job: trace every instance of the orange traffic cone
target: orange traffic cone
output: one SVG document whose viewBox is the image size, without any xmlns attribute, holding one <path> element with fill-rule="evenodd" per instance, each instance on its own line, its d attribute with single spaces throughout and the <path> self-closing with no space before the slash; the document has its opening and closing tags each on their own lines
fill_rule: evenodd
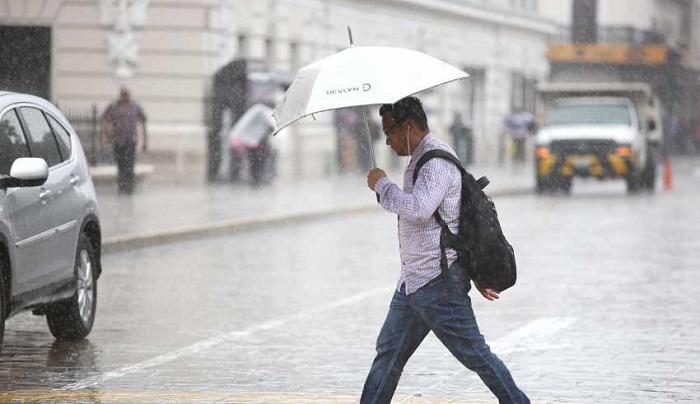
<svg viewBox="0 0 700 404">
<path fill-rule="evenodd" d="M 670 158 L 666 157 L 664 163 L 664 171 L 663 176 L 664 180 L 663 183 L 663 187 L 664 191 L 670 191 L 672 188 L 672 169 L 671 165 Z"/>
</svg>

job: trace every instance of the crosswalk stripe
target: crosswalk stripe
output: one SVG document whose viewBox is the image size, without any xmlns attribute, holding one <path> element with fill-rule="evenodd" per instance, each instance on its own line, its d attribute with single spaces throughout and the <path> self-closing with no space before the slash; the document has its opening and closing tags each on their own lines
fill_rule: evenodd
<svg viewBox="0 0 700 404">
<path fill-rule="evenodd" d="M 290 316 L 265 322 L 247 328 L 241 331 L 234 331 L 222 334 L 158 356 L 141 362 L 87 378 L 62 386 L 57 390 L 80 390 L 96 386 L 106 381 L 118 378 L 147 369 L 163 365 L 184 357 L 194 355 L 202 351 L 210 349 L 223 343 L 239 340 L 257 332 L 264 331 L 280 327 L 292 322 L 312 317 L 331 310 L 349 305 L 380 294 L 389 294 L 395 285 L 391 285 L 363 292 L 329 304 L 300 312 Z"/>
</svg>

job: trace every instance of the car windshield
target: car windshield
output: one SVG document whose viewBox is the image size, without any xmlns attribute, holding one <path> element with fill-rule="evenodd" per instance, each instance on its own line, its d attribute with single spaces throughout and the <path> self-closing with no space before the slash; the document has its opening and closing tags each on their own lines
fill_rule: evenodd
<svg viewBox="0 0 700 404">
<path fill-rule="evenodd" d="M 559 105 L 554 107 L 549 113 L 545 122 L 545 126 L 590 124 L 601 125 L 631 125 L 631 118 L 629 109 L 626 105 L 612 104 L 601 105 L 585 104 L 571 104 L 569 105 Z"/>
</svg>

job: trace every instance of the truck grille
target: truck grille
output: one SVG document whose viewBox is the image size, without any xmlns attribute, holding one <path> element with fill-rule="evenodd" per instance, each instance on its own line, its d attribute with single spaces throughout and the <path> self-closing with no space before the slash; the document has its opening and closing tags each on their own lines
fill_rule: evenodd
<svg viewBox="0 0 700 404">
<path fill-rule="evenodd" d="M 617 146 L 616 141 L 606 140 L 567 140 L 563 141 L 552 141 L 550 146 L 552 154 L 561 156 L 572 155 L 582 155 L 591 154 L 599 156 L 605 156 L 614 153 Z"/>
</svg>

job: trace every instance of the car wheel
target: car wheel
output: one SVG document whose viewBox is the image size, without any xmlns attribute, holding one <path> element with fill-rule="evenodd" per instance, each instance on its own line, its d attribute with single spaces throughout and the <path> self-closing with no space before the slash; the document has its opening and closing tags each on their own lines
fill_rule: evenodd
<svg viewBox="0 0 700 404">
<path fill-rule="evenodd" d="M 95 252 L 86 234 L 81 234 L 78 243 L 75 261 L 76 289 L 75 295 L 67 300 L 56 303 L 49 307 L 46 314 L 49 328 L 54 338 L 65 340 L 78 340 L 87 336 L 91 331 L 95 317 L 97 292 L 96 265 Z"/>
<path fill-rule="evenodd" d="M 7 310 L 7 306 L 5 290 L 5 281 L 3 275 L 5 271 L 5 264 L 4 260 L 2 256 L 0 256 L 0 351 L 2 348 L 4 338 L 5 320 L 5 314 Z"/>
</svg>

